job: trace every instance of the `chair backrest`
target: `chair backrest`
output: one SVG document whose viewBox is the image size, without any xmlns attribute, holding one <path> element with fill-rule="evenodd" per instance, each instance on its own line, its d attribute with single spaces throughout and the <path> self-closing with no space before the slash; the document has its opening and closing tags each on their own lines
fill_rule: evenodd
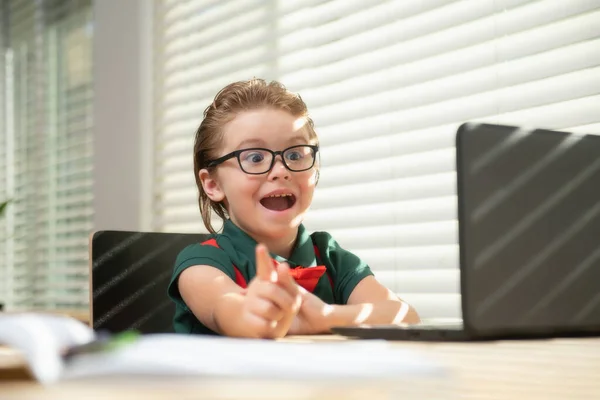
<svg viewBox="0 0 600 400">
<path fill-rule="evenodd" d="M 174 304 L 167 295 L 167 289 L 173 270 L 177 254 L 187 245 L 204 241 L 208 235 L 204 234 L 191 234 L 119 231 L 100 231 L 93 234 L 90 239 L 90 321 L 94 329 L 115 333 L 133 329 L 143 333 L 164 333 L 173 332 L 172 321 L 175 309 Z"/>
</svg>

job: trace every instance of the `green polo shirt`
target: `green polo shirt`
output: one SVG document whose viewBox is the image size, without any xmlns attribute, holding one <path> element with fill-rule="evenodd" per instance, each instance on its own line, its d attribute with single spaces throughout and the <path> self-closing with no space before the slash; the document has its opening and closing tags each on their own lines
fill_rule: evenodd
<svg viewBox="0 0 600 400">
<path fill-rule="evenodd" d="M 256 276 L 255 249 L 257 242 L 229 220 L 224 223 L 223 233 L 210 236 L 217 241 L 218 247 L 198 244 L 189 245 L 180 252 L 176 260 L 172 277 L 168 289 L 168 295 L 175 303 L 174 330 L 179 333 L 215 334 L 197 319 L 184 302 L 179 292 L 177 282 L 179 276 L 186 268 L 197 265 L 208 265 L 217 268 L 235 281 L 234 264 L 248 283 Z M 373 274 L 368 265 L 355 255 L 344 249 L 326 232 L 315 232 L 310 235 L 302 224 L 298 231 L 298 238 L 289 260 L 271 253 L 271 257 L 280 262 L 287 262 L 292 269 L 297 266 L 310 267 L 325 264 L 327 271 L 317 282 L 313 293 L 328 304 L 346 304 L 355 286 L 364 278 Z M 318 250 L 318 258 L 315 252 L 314 245 Z"/>
</svg>

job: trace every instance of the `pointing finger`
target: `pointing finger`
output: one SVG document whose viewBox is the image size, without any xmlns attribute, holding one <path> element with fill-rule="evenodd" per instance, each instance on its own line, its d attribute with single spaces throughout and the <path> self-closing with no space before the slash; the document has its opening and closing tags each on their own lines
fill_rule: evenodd
<svg viewBox="0 0 600 400">
<path fill-rule="evenodd" d="M 290 273 L 289 265 L 286 263 L 282 263 L 277 266 L 277 278 L 279 285 L 291 295 L 294 300 L 294 304 L 292 310 L 295 311 L 300 305 L 301 298 L 300 295 L 300 286 L 296 283 L 294 279 Z"/>
<path fill-rule="evenodd" d="M 259 279 L 271 282 L 274 282 L 276 279 L 276 273 L 268 253 L 267 247 L 262 244 L 258 244 L 256 248 L 256 275 Z"/>
</svg>

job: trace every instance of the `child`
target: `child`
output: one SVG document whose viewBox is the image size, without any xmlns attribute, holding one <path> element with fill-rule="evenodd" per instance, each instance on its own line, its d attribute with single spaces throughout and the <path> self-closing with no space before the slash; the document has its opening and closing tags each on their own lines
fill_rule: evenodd
<svg viewBox="0 0 600 400">
<path fill-rule="evenodd" d="M 186 247 L 178 256 L 169 289 L 169 295 L 176 304 L 175 332 L 217 334 L 240 337 L 277 338 L 290 334 L 312 334 L 327 333 L 333 325 L 416 323 L 420 319 L 413 308 L 398 298 L 376 280 L 367 264 L 343 248 L 326 232 L 308 233 L 301 223 L 311 203 L 319 172 L 318 139 L 304 101 L 277 82 L 267 83 L 259 78 L 228 85 L 216 95 L 214 101 L 205 111 L 203 120 L 196 133 L 194 152 L 194 173 L 199 192 L 199 207 L 205 226 L 213 234 L 208 241 Z M 224 220 L 223 232 L 217 235 L 211 224 L 211 210 Z"/>
</svg>

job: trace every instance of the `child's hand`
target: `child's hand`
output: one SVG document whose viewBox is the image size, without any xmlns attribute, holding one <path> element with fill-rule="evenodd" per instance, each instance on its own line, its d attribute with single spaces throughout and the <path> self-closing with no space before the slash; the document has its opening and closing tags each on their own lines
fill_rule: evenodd
<svg viewBox="0 0 600 400">
<path fill-rule="evenodd" d="M 328 320 L 328 316 L 334 307 L 324 302 L 316 296 L 300 286 L 300 290 L 302 295 L 302 304 L 299 313 L 295 318 L 290 328 L 288 333 L 292 335 L 320 334 L 329 332 L 330 326 Z"/>
<path fill-rule="evenodd" d="M 247 289 L 242 312 L 242 317 L 248 329 L 249 336 L 263 338 L 277 338 L 285 336 L 300 308 L 301 298 L 299 288 L 289 273 L 289 267 L 285 264 L 281 264 L 275 269 L 269 257 L 267 249 L 264 245 L 258 245 L 256 249 L 256 265 L 257 271 L 256 276 L 250 283 Z"/>
</svg>

